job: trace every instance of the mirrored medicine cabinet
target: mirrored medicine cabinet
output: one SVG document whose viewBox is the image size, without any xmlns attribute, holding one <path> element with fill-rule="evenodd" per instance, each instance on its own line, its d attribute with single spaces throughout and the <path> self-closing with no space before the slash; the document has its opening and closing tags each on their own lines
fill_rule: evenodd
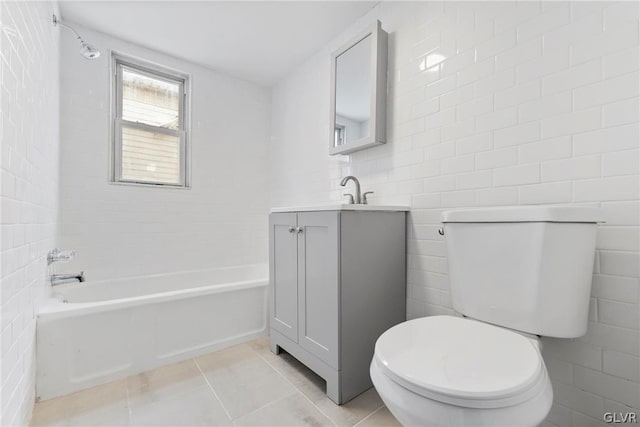
<svg viewBox="0 0 640 427">
<path fill-rule="evenodd" d="M 375 24 L 333 53 L 331 57 L 331 88 L 330 155 L 347 154 L 381 144 L 386 143 L 386 111 L 388 34 L 381 28 L 381 24 L 379 20 Z"/>
</svg>

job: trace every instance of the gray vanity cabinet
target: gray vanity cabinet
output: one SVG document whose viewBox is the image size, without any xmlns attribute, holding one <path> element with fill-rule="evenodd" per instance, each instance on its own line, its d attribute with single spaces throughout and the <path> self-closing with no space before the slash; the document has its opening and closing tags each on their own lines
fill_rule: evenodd
<svg viewBox="0 0 640 427">
<path fill-rule="evenodd" d="M 369 368 L 376 339 L 388 328 L 405 320 L 406 283 L 405 264 L 405 211 L 357 211 L 337 209 L 333 210 L 271 213 L 270 218 L 270 332 L 271 350 L 276 354 L 283 348 L 327 381 L 327 395 L 338 404 L 344 403 L 370 387 Z"/>
<path fill-rule="evenodd" d="M 276 285 L 271 287 L 271 327 L 316 357 L 337 369 L 338 363 L 338 212 L 280 213 L 271 215 L 271 283 Z"/>
<path fill-rule="evenodd" d="M 297 262 L 298 256 L 296 227 L 297 219 L 295 214 L 283 213 L 270 216 L 271 241 L 270 256 L 270 282 L 278 284 L 277 288 L 272 287 L 270 297 L 271 313 L 270 327 L 288 338 L 297 342 L 298 330 L 298 273 Z"/>
<path fill-rule="evenodd" d="M 298 301 L 299 319 L 298 344 L 305 350 L 334 368 L 339 369 L 338 317 L 339 294 L 338 258 L 339 250 L 338 234 L 339 212 L 307 212 L 298 214 L 299 236 L 298 241 Z"/>
</svg>

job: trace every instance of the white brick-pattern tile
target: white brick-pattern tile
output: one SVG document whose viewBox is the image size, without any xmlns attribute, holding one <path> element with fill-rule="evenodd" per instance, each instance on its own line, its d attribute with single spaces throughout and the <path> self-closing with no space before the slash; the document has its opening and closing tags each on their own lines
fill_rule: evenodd
<svg viewBox="0 0 640 427">
<path fill-rule="evenodd" d="M 89 62 L 79 55 L 77 41 L 69 31 L 61 33 L 61 125 L 60 246 L 77 251 L 77 258 L 64 266 L 70 272 L 84 270 L 88 281 L 189 270 L 263 263 L 268 257 L 268 152 L 270 112 L 270 93 L 268 89 L 107 35 L 87 28 L 77 27 L 84 38 L 104 52 L 100 58 Z M 186 190 L 109 184 L 109 49 L 191 74 L 191 127 L 188 137 L 191 153 L 192 189 Z M 402 154 L 384 166 L 393 169 L 420 162 L 422 158 Z"/>
<path fill-rule="evenodd" d="M 59 89 L 58 76 L 59 44 L 58 31 L 50 22 L 56 6 L 49 2 L 4 2 L 0 2 L 0 94 L 2 117 L 0 121 L 2 151 L 0 165 L 1 170 L 0 227 L 1 232 L 0 335 L 0 367 L 1 387 L 0 426 L 25 426 L 29 421 L 35 397 L 35 316 L 36 308 L 48 290 L 46 258 L 47 251 L 54 247 L 57 227 L 58 195 L 59 114 L 58 93 Z"/>
<path fill-rule="evenodd" d="M 451 312 L 445 242 L 437 233 L 440 213 L 447 208 L 525 204 L 583 204 L 602 207 L 608 221 L 599 228 L 588 333 L 579 339 L 543 339 L 543 353 L 554 384 L 555 401 L 545 425 L 571 426 L 602 425 L 603 411 L 640 409 L 638 369 L 640 346 L 639 319 L 639 163 L 638 2 L 530 2 L 436 2 L 404 4 L 384 2 L 273 88 L 271 199 L 272 206 L 302 204 L 341 199 L 343 191 L 337 184 L 346 173 L 359 176 L 364 189 L 376 191 L 373 203 L 403 203 L 412 206 L 409 222 L 408 318 Z M 390 34 L 389 138 L 386 145 L 338 158 L 328 157 L 328 75 L 316 71 L 329 69 L 329 54 L 377 17 Z M 404 177 L 400 159 L 410 165 L 410 180 Z M 446 57 L 433 64 L 427 61 L 432 52 Z"/>
</svg>

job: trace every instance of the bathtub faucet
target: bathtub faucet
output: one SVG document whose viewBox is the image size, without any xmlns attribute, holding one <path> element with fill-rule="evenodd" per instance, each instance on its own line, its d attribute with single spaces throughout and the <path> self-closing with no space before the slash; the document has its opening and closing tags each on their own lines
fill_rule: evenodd
<svg viewBox="0 0 640 427">
<path fill-rule="evenodd" d="M 82 271 L 78 274 L 55 274 L 51 275 L 51 285 L 54 286 L 60 285 L 72 281 L 85 282 L 84 272 Z"/>
</svg>

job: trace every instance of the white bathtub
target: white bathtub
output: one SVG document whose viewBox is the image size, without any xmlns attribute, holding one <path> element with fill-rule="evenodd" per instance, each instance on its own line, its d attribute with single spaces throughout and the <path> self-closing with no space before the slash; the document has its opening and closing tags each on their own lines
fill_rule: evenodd
<svg viewBox="0 0 640 427">
<path fill-rule="evenodd" d="M 266 333 L 267 311 L 268 268 L 267 264 L 208 270 L 203 270 L 112 280 L 68 284 L 55 287 L 53 296 L 38 313 L 37 326 L 37 399 L 44 400 L 175 362 L 261 336 Z"/>
</svg>

